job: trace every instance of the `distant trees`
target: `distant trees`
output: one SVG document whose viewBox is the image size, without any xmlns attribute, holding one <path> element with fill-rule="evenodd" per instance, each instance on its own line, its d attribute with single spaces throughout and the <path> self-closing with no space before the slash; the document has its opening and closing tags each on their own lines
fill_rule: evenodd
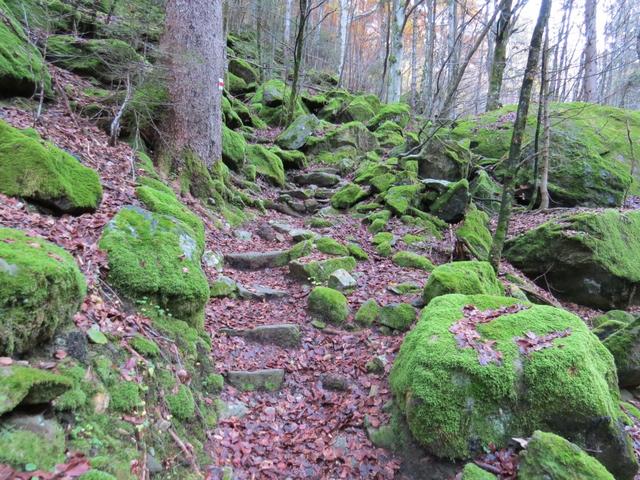
<svg viewBox="0 0 640 480">
<path fill-rule="evenodd" d="M 511 19 L 512 15 L 512 0 L 501 0 L 498 8 L 499 13 L 495 27 L 495 39 L 493 49 L 493 55 L 489 77 L 489 83 L 486 104 L 486 111 L 494 110 L 500 107 L 500 96 L 507 57 L 507 47 L 512 25 Z"/>
</svg>

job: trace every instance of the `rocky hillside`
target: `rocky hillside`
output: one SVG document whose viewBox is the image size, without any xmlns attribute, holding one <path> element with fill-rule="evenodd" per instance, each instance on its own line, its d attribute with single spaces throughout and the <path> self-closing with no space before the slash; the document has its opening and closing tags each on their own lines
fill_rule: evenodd
<svg viewBox="0 0 640 480">
<path fill-rule="evenodd" d="M 200 199 L 198 186 L 173 173 L 157 153 L 168 99 L 156 48 L 163 17 L 156 1 L 121 2 L 113 9 L 80 1 L 76 10 L 56 0 L 22 2 L 0 1 L 0 477 L 85 480 L 306 478 L 509 479 L 634 479 L 640 453 L 638 286 L 640 282 L 640 235 L 634 143 L 640 134 L 639 112 L 587 104 L 554 104 L 550 188 L 552 210 L 528 210 L 532 189 L 530 140 L 518 176 L 518 208 L 498 273 L 487 263 L 514 114 L 514 107 L 444 125 L 429 137 L 407 104 L 384 104 L 374 95 L 343 91 L 331 74 L 308 71 L 292 124 L 283 124 L 290 87 L 279 79 L 263 80 L 252 34 L 230 33 L 227 42 L 228 69 L 223 102 L 223 155 L 210 174 L 216 195 Z M 121 129 L 112 136 L 111 124 L 120 113 Z"/>
</svg>

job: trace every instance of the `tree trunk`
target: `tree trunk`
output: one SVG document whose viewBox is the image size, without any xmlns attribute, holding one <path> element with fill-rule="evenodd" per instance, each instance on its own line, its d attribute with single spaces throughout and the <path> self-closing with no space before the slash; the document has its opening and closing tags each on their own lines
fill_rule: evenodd
<svg viewBox="0 0 640 480">
<path fill-rule="evenodd" d="M 458 17 L 457 12 L 458 0 L 449 0 L 448 11 L 448 33 L 449 61 L 447 71 L 447 83 L 451 83 L 455 77 L 460 68 L 459 61 L 461 39 L 458 39 Z M 457 92 L 457 86 L 454 90 L 450 89 L 447 91 L 452 93 L 453 97 L 446 109 L 442 107 L 441 112 L 448 118 L 452 112 L 450 111 L 455 105 L 455 99 Z"/>
<path fill-rule="evenodd" d="M 418 37 L 417 14 L 414 13 L 413 17 L 412 30 L 411 60 L 411 73 L 410 96 L 410 104 L 413 110 L 415 110 L 416 104 L 417 80 L 417 39 Z"/>
<path fill-rule="evenodd" d="M 166 4 L 165 31 L 161 40 L 161 48 L 166 60 L 167 74 L 167 85 L 171 102 L 169 112 L 170 118 L 165 124 L 166 160 L 177 173 L 184 173 L 185 168 L 191 168 L 190 162 L 194 161 L 210 170 L 221 157 L 221 138 L 222 124 L 221 101 L 222 92 L 218 87 L 218 79 L 223 77 L 223 58 L 225 46 L 222 24 L 222 0 L 168 0 Z"/>
<path fill-rule="evenodd" d="M 499 15 L 495 30 L 495 41 L 494 45 L 493 58 L 491 62 L 491 68 L 486 106 L 486 112 L 500 108 L 500 97 L 505 67 L 506 67 L 507 49 L 511 28 L 512 0 L 501 0 L 499 8 Z"/>
<path fill-rule="evenodd" d="M 532 36 L 523 80 L 513 130 L 508 159 L 507 159 L 503 176 L 503 191 L 496 231 L 494 235 L 490 258 L 491 263 L 496 271 L 498 270 L 504 244 L 508 230 L 515 188 L 517 169 L 521 154 L 523 139 L 525 131 L 532 90 L 538 64 L 544 30 L 547 24 L 552 0 L 542 0 L 540 11 Z"/>
<path fill-rule="evenodd" d="M 573 7 L 573 0 L 567 0 L 563 8 L 562 27 L 560 33 L 560 39 L 562 42 L 562 49 L 560 57 L 559 66 L 558 84 L 557 89 L 558 94 L 555 101 L 565 101 L 567 93 L 568 63 L 568 41 L 570 26 L 570 20 Z"/>
<path fill-rule="evenodd" d="M 287 113 L 287 125 L 293 121 L 295 114 L 295 108 L 298 97 L 299 79 L 302 61 L 302 55 L 304 47 L 307 21 L 311 12 L 310 0 L 299 0 L 299 6 L 300 10 L 297 30 L 294 47 L 294 56 L 293 75 Z"/>
<path fill-rule="evenodd" d="M 597 47 L 596 43 L 597 39 L 596 18 L 597 0 L 585 0 L 585 17 L 586 41 L 584 51 L 584 73 L 583 80 L 582 99 L 587 102 L 595 102 L 597 95 L 597 82 L 598 78 L 597 59 Z"/>
<path fill-rule="evenodd" d="M 428 18 L 425 36 L 425 54 L 424 67 L 422 82 L 422 94 L 424 107 L 423 112 L 426 117 L 430 118 L 433 111 L 433 80 L 434 58 L 434 44 L 436 21 L 436 0 L 430 0 L 427 7 L 428 13 Z"/>
<path fill-rule="evenodd" d="M 389 78 L 388 86 L 387 101 L 390 103 L 399 102 L 401 97 L 402 89 L 402 81 L 403 45 L 404 6 L 403 0 L 392 0 L 392 6 L 390 30 L 391 34 L 391 45 L 388 64 Z"/>
<path fill-rule="evenodd" d="M 343 82 L 343 78 L 347 48 L 347 39 L 349 16 L 349 0 L 340 0 L 340 53 L 338 73 L 341 86 Z"/>
<path fill-rule="evenodd" d="M 549 89 L 548 60 L 548 54 L 549 42 L 547 29 L 545 36 L 543 51 L 542 62 L 541 88 L 542 94 L 541 102 L 542 106 L 543 136 L 543 143 L 541 155 L 542 159 L 542 167 L 540 173 L 540 209 L 544 210 L 549 208 L 549 203 L 548 178 L 550 158 L 550 118 L 549 101 L 550 93 Z"/>
<path fill-rule="evenodd" d="M 292 0 L 286 0 L 285 5 L 284 23 L 283 42 L 283 53 L 284 73 L 283 75 L 285 83 L 286 81 L 287 83 L 290 63 L 289 59 L 290 57 L 289 47 L 290 49 L 291 26 Z"/>
</svg>

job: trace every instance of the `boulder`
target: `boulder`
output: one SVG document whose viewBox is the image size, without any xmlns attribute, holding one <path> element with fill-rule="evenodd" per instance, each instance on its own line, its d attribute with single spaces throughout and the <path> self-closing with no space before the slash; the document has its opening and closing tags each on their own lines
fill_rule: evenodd
<svg viewBox="0 0 640 480">
<path fill-rule="evenodd" d="M 98 174 L 93 170 L 84 166 L 74 157 L 49 142 L 43 141 L 33 129 L 19 130 L 0 120 L 0 192 L 10 196 L 20 197 L 50 209 L 57 213 L 81 214 L 95 211 L 101 201 L 102 191 Z"/>
<path fill-rule="evenodd" d="M 369 129 L 376 130 L 383 124 L 388 121 L 391 121 L 397 124 L 403 129 L 407 126 L 410 119 L 410 108 L 408 104 L 400 103 L 393 103 L 391 104 L 387 104 L 382 106 L 376 115 L 367 125 Z"/>
<path fill-rule="evenodd" d="M 243 252 L 226 254 L 224 258 L 227 264 L 232 267 L 243 270 L 256 270 L 281 267 L 286 265 L 293 260 L 309 254 L 313 245 L 311 241 L 302 241 L 287 250 L 282 250 L 263 252 Z"/>
<path fill-rule="evenodd" d="M 286 150 L 297 150 L 303 147 L 306 143 L 308 138 L 313 135 L 315 131 L 318 127 L 320 122 L 315 115 L 311 114 L 307 115 L 302 115 L 297 118 L 277 137 L 276 141 L 277 145 Z"/>
<path fill-rule="evenodd" d="M 238 58 L 234 58 L 229 61 L 228 68 L 229 72 L 238 77 L 242 79 L 246 84 L 250 84 L 258 81 L 258 75 L 255 68 L 251 66 L 248 62 L 242 59 Z"/>
<path fill-rule="evenodd" d="M 615 480 L 612 474 L 597 460 L 588 454 L 578 446 L 555 434 L 540 431 L 536 431 L 528 442 L 525 451 L 521 453 L 517 480 L 539 480 L 545 478 L 551 478 L 555 480 Z"/>
<path fill-rule="evenodd" d="M 318 154 L 322 152 L 328 152 L 334 155 L 339 149 L 350 148 L 356 152 L 363 154 L 376 149 L 379 147 L 376 137 L 360 122 L 350 122 L 339 126 L 335 130 L 327 131 L 323 137 L 312 137 L 307 140 L 307 145 L 308 153 L 313 154 Z"/>
<path fill-rule="evenodd" d="M 330 237 L 322 237 L 315 240 L 316 248 L 321 252 L 331 255 L 342 256 L 349 256 L 349 251 L 347 247 L 336 240 Z"/>
<path fill-rule="evenodd" d="M 272 151 L 261 145 L 255 144 L 247 145 L 246 154 L 247 163 L 255 167 L 257 173 L 268 181 L 276 186 L 284 186 L 285 182 L 285 176 L 284 167 L 281 159 Z"/>
<path fill-rule="evenodd" d="M 294 176 L 294 181 L 296 184 L 301 186 L 314 185 L 321 187 L 331 187 L 336 185 L 342 180 L 339 176 L 334 174 L 315 170 L 310 172 Z"/>
<path fill-rule="evenodd" d="M 267 325 L 259 326 L 249 330 L 242 330 L 224 329 L 222 332 L 230 336 L 237 336 L 245 338 L 246 340 L 262 344 L 270 344 L 282 347 L 298 347 L 301 342 L 301 334 L 299 326 L 295 324 L 275 324 L 273 325 Z"/>
<path fill-rule="evenodd" d="M 211 281 L 209 285 L 210 289 L 210 298 L 227 297 L 234 297 L 238 292 L 238 286 L 236 282 L 232 279 L 224 275 L 220 275 L 215 281 Z"/>
<path fill-rule="evenodd" d="M 356 121 L 365 123 L 370 121 L 375 115 L 373 108 L 365 96 L 357 96 L 338 112 L 337 119 L 342 123 Z"/>
<path fill-rule="evenodd" d="M 240 171 L 244 165 L 246 156 L 247 144 L 243 136 L 223 125 L 222 130 L 222 159 L 228 167 L 235 171 Z"/>
<path fill-rule="evenodd" d="M 303 152 L 296 150 L 282 150 L 280 147 L 274 146 L 270 150 L 277 155 L 281 159 L 283 166 L 285 170 L 300 169 L 304 168 L 307 164 L 307 160 L 306 156 Z"/>
<path fill-rule="evenodd" d="M 416 318 L 416 312 L 413 306 L 405 303 L 392 303 L 382 307 L 377 318 L 377 322 L 393 330 L 404 331 L 408 330 L 414 322 Z"/>
<path fill-rule="evenodd" d="M 435 298 L 444 295 L 455 293 L 469 295 L 481 294 L 496 295 L 503 295 L 504 289 L 502 285 L 498 280 L 492 267 L 488 262 L 466 261 L 461 261 L 441 265 L 435 268 L 429 277 L 423 291 L 422 299 L 427 304 Z"/>
<path fill-rule="evenodd" d="M 430 259 L 414 252 L 408 251 L 400 251 L 393 255 L 392 260 L 393 263 L 398 266 L 408 268 L 413 268 L 421 270 L 429 271 L 433 270 L 434 266 Z"/>
<path fill-rule="evenodd" d="M 25 366 L 13 365 L 0 368 L 0 416 L 10 412 L 20 405 L 32 405 L 45 404 L 50 402 L 72 388 L 73 384 L 70 379 L 47 371 Z"/>
<path fill-rule="evenodd" d="M 618 372 L 618 381 L 620 386 L 624 388 L 630 388 L 640 386 L 640 320 L 637 319 L 630 323 L 617 322 L 613 325 L 611 320 L 599 326 L 601 333 L 604 328 L 609 327 L 613 332 L 604 338 L 603 343 L 613 355 Z"/>
<path fill-rule="evenodd" d="M 280 389 L 284 380 L 285 372 L 281 369 L 264 369 L 266 370 L 246 371 L 229 371 L 226 375 L 227 382 L 235 388 L 241 391 L 268 391 L 272 392 Z"/>
<path fill-rule="evenodd" d="M 338 190 L 331 198 L 331 203 L 332 207 L 339 210 L 346 209 L 350 207 L 367 196 L 367 192 L 358 185 L 353 183 L 349 183 Z"/>
<path fill-rule="evenodd" d="M 421 198 L 420 194 L 424 191 L 424 186 L 419 183 L 415 184 L 394 186 L 388 189 L 383 198 L 386 205 L 396 214 L 401 216 L 407 213 L 411 207 L 420 206 Z"/>
<path fill-rule="evenodd" d="M 331 288 L 321 287 L 315 287 L 312 291 L 308 298 L 308 312 L 313 319 L 336 324 L 342 324 L 347 320 L 349 313 L 349 306 L 346 297 L 340 292 Z"/>
<path fill-rule="evenodd" d="M 463 219 L 466 210 L 470 200 L 469 191 L 469 184 L 465 178 L 460 181 L 450 184 L 442 195 L 437 198 L 434 202 L 430 204 L 429 209 L 430 213 L 449 223 L 456 223 Z"/>
<path fill-rule="evenodd" d="M 498 214 L 502 195 L 502 186 L 495 180 L 484 170 L 480 170 L 473 179 L 470 184 L 470 194 L 473 201 L 480 209 L 490 215 L 494 215 Z"/>
<path fill-rule="evenodd" d="M 352 257 L 342 257 L 332 258 L 324 260 L 312 261 L 303 258 L 299 260 L 294 260 L 289 263 L 289 271 L 292 277 L 302 281 L 321 282 L 319 283 L 327 282 L 331 274 L 337 270 L 342 269 L 350 272 L 354 270 L 356 266 L 356 260 Z"/>
<path fill-rule="evenodd" d="M 504 254 L 507 260 L 530 277 L 537 278 L 544 274 L 543 286 L 549 288 L 558 297 L 580 304 L 602 309 L 623 308 L 640 303 L 640 296 L 637 292 L 640 285 L 640 243 L 629 239 L 640 238 L 640 211 L 625 211 L 608 210 L 600 212 L 585 212 L 563 215 L 506 242 Z"/>
<path fill-rule="evenodd" d="M 159 213 L 154 213 L 136 206 L 129 206 L 121 209 L 105 228 L 99 246 L 108 253 L 109 272 L 108 280 L 125 297 L 134 300 L 146 298 L 169 311 L 177 318 L 200 328 L 204 325 L 204 306 L 209 298 L 210 293 L 207 280 L 200 266 L 204 243 L 198 239 L 198 235 L 190 225 L 170 215 Z"/>
<path fill-rule="evenodd" d="M 433 300 L 423 311 L 419 322 L 406 337 L 395 360 L 390 378 L 391 389 L 414 437 L 433 455 L 451 459 L 469 459 L 483 452 L 490 444 L 502 449 L 514 437 L 527 438 L 536 430 L 555 432 L 589 451 L 618 478 L 632 480 L 638 468 L 631 441 L 624 426 L 613 358 L 580 318 L 566 311 L 546 306 L 523 304 L 512 298 L 483 295 L 446 295 Z"/>
<path fill-rule="evenodd" d="M 350 274 L 350 273 L 343 269 L 339 269 L 331 273 L 328 280 L 328 286 L 333 289 L 343 292 L 353 290 L 357 286 L 357 282 Z"/>
<path fill-rule="evenodd" d="M 421 178 L 443 180 L 454 182 L 467 178 L 471 163 L 471 153 L 466 149 L 457 143 L 450 140 L 442 139 L 436 136 L 423 147 L 418 154 L 418 173 Z"/>
<path fill-rule="evenodd" d="M 380 316 L 381 308 L 378 304 L 375 299 L 369 299 L 361 305 L 355 315 L 355 322 L 364 327 L 368 327 L 378 320 L 379 316 Z"/>
<path fill-rule="evenodd" d="M 456 229 L 455 234 L 457 239 L 464 247 L 471 257 L 481 261 L 488 261 L 493 239 L 489 228 L 489 218 L 486 213 L 473 207 L 469 209 L 462 224 Z"/>
<path fill-rule="evenodd" d="M 40 238 L 30 237 L 21 231 L 7 228 L 0 228 L 0 356 L 27 353 L 40 344 L 50 339 L 58 328 L 71 321 L 73 316 L 79 309 L 86 293 L 86 282 L 73 257 L 63 249 Z"/>
</svg>

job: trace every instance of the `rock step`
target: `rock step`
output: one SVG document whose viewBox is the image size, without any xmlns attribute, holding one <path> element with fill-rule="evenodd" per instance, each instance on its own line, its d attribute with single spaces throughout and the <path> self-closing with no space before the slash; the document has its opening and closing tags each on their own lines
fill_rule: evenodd
<svg viewBox="0 0 640 480">
<path fill-rule="evenodd" d="M 263 369 L 265 370 L 247 371 L 228 371 L 225 376 L 228 384 L 241 391 L 268 391 L 273 392 L 280 389 L 284 380 L 285 373 L 283 369 Z"/>
<path fill-rule="evenodd" d="M 246 287 L 240 284 L 237 284 L 238 291 L 238 295 L 241 299 L 248 300 L 267 300 L 287 297 L 289 293 L 285 291 L 274 289 L 261 285 L 253 285 Z"/>
<path fill-rule="evenodd" d="M 277 250 L 279 251 L 261 252 L 252 252 L 230 253 L 224 255 L 224 257 L 226 264 L 232 267 L 244 270 L 255 270 L 278 267 L 285 266 L 288 262 L 289 250 Z"/>
<path fill-rule="evenodd" d="M 219 332 L 232 336 L 242 337 L 250 341 L 263 344 L 270 344 L 282 347 L 299 347 L 301 342 L 301 334 L 299 326 L 295 324 L 276 324 L 274 325 L 268 325 L 260 326 L 247 330 L 240 330 L 228 328 L 222 329 Z"/>
<path fill-rule="evenodd" d="M 341 177 L 335 174 L 316 170 L 295 176 L 293 180 L 296 184 L 301 186 L 314 185 L 321 187 L 331 187 L 340 183 Z"/>
</svg>

